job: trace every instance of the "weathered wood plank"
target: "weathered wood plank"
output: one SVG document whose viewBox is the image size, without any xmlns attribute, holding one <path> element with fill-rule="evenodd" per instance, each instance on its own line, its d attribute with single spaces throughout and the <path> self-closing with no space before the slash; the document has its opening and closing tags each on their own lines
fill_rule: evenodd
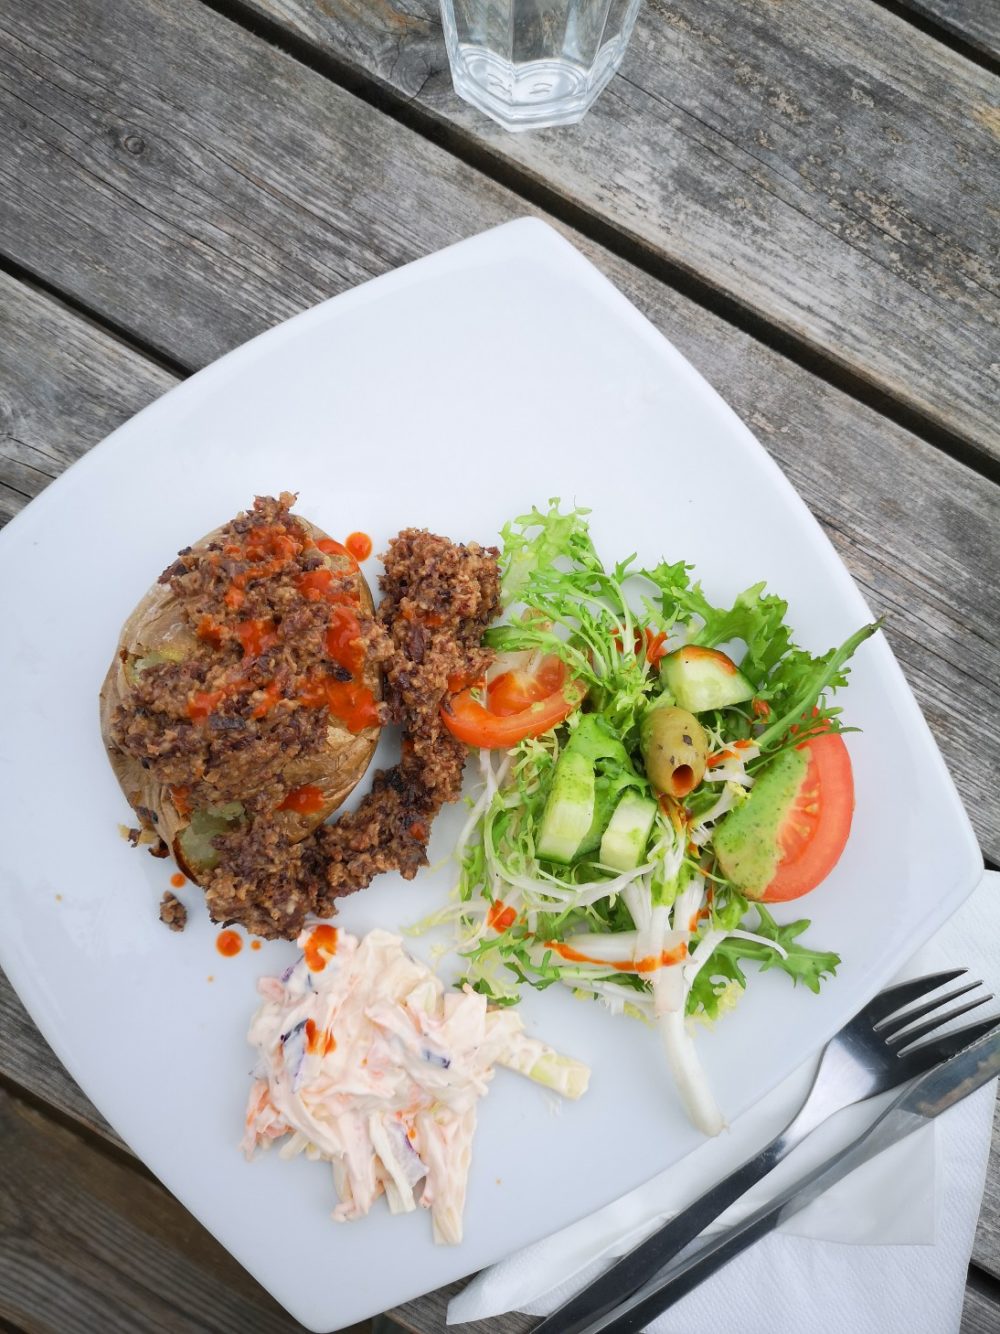
<svg viewBox="0 0 1000 1334">
<path fill-rule="evenodd" d="M 439 1289 L 393 1310 L 391 1314 L 393 1320 L 412 1334 L 441 1334 L 446 1328 L 447 1302 L 465 1286 L 466 1279 Z M 526 1334 L 538 1322 L 538 1318 L 517 1312 L 510 1312 L 497 1317 L 463 1323 L 459 1328 L 462 1334 Z"/>
<path fill-rule="evenodd" d="M 592 254 L 636 303 L 707 373 L 759 434 L 818 513 L 876 607 L 889 615 L 892 638 L 966 795 L 988 854 L 1000 854 L 1000 821 L 981 747 L 1000 746 L 991 684 L 1000 668 L 997 623 L 998 554 L 982 537 L 997 522 L 997 490 L 984 481 L 715 320 L 630 267 L 589 247 Z M 211 319 L 202 308 L 200 333 L 191 339 L 221 351 L 244 332 L 248 314 L 222 278 L 212 294 Z M 173 336 L 160 308 L 150 308 L 144 333 Z M 49 439 L 30 437 L 23 411 L 17 435 L 23 447 L 45 452 Z M 30 396 L 46 381 L 48 335 L 41 344 L 43 367 L 31 370 Z M 271 317 L 287 315 L 287 297 L 273 296 Z M 197 312 L 178 311 L 176 320 L 186 335 Z M 101 358 L 84 348 L 68 370 Z M 104 387 L 90 401 L 115 402 Z M 18 347 L 18 368 L 27 367 L 32 359 Z M 128 299 L 127 281 L 108 294 Z M 325 294 L 322 287 L 307 294 L 313 299 Z M 10 385 L 17 367 L 6 368 Z M 816 444 L 835 440 L 836 449 Z"/>
<path fill-rule="evenodd" d="M 3 1059 L 4 1074 L 19 1079 L 31 1092 L 124 1148 L 57 1062 L 31 1024 L 4 977 L 0 972 L 0 1032 L 9 1033 L 16 1024 L 32 1035 L 27 1045 L 22 1038 L 3 1048 L 3 1057 L 15 1056 L 13 1066 Z M 1000 1236 L 996 1224 L 1000 1215 L 1000 1103 L 998 1107 L 990 1166 L 973 1258 L 978 1265 L 1000 1278 Z M 413 1334 L 439 1334 L 445 1327 L 446 1303 L 464 1285 L 460 1282 L 428 1294 L 393 1311 L 393 1319 Z M 534 1322 L 533 1318 L 514 1313 L 494 1320 L 469 1323 L 469 1334 L 526 1334 Z M 992 1310 L 975 1290 L 968 1295 L 963 1334 L 976 1334 L 987 1327 L 980 1322 Z M 33 1053 L 30 1061 L 23 1060 L 27 1051 Z M 2 1214 L 2 1190 L 0 1186 L 0 1210 Z M 7 1141 L 3 1141 L 6 1156 Z"/>
<path fill-rule="evenodd" d="M 68 1075 L 38 1033 L 6 978 L 0 971 L 0 1032 L 5 1036 L 0 1048 L 0 1073 L 86 1128 L 128 1153 L 126 1147 Z M 1000 1280 L 1000 1100 L 994 1115 L 994 1132 L 984 1197 L 972 1255 L 973 1262 Z M 457 1283 L 410 1302 L 393 1312 L 394 1319 L 415 1334 L 436 1334 L 444 1327 L 447 1302 L 463 1284 Z M 514 1313 L 500 1321 L 471 1323 L 470 1334 L 520 1334 L 530 1328 L 531 1318 Z"/>
<path fill-rule="evenodd" d="M 995 520 L 998 489 L 741 335 L 636 271 L 603 257 L 615 280 L 716 382 L 759 433 L 815 507 L 827 509 L 826 519 L 856 572 L 868 571 L 875 591 L 889 589 L 902 617 L 912 617 L 904 642 L 913 646 L 910 675 L 933 654 L 942 670 L 965 652 L 971 625 L 975 644 L 996 573 L 979 535 Z M 53 474 L 146 400 L 173 383 L 173 378 L 46 296 L 7 279 L 0 279 L 0 307 L 6 330 L 16 331 L 17 354 L 2 363 L 6 421 L 17 423 L 16 436 L 21 445 L 51 459 Z M 48 1050 L 7 983 L 0 976 L 0 1073 L 97 1133 L 120 1143 Z M 980 1264 L 997 1272 L 1000 1205 L 1000 1133 L 999 1128 L 975 1256 Z M 993 766 L 978 742 L 959 777 L 966 790 L 980 776 L 986 784 Z M 955 600 L 951 613 L 960 621 L 929 651 L 930 624 L 940 613 L 945 593 Z M 424 1331 L 442 1329 L 437 1306 L 422 1314 L 428 1297 L 403 1309 L 402 1317 Z M 988 783 L 977 802 L 984 840 L 998 841 Z M 967 686 L 953 686 L 957 729 L 968 729 L 969 703 L 958 699 Z M 73 429 L 75 403 L 92 403 L 84 429 Z M 837 441 L 837 449 L 817 451 L 815 441 Z M 937 577 L 935 601 L 928 602 L 928 580 Z M 987 675 L 983 708 L 993 688 Z"/>
<path fill-rule="evenodd" d="M 960 38 L 971 47 L 990 57 L 1000 60 L 1000 7 L 995 0 L 899 0 L 902 7 L 917 14 L 934 20 L 943 29 Z"/>
<path fill-rule="evenodd" d="M 237 1334 L 288 1334 L 301 1328 L 165 1190 L 138 1170 L 97 1150 L 87 1141 L 0 1089 L 0 1143 L 3 1147 L 3 1170 L 0 1174 L 0 1318 L 31 1334 L 145 1334 L 149 1332 Z"/>
<path fill-rule="evenodd" d="M 0 1076 L 12 1086 L 23 1090 L 78 1124 L 81 1129 L 99 1137 L 124 1152 L 131 1152 L 89 1100 L 55 1056 L 36 1028 L 4 973 L 0 970 Z M 0 1165 L 4 1162 L 5 1145 L 0 1144 Z M 0 1181 L 4 1173 L 0 1167 Z"/>
<path fill-rule="evenodd" d="M 647 0 L 621 72 L 579 128 L 508 135 L 453 95 L 435 0 L 358 5 L 352 0 L 243 0 L 250 8 L 314 43 L 446 125 L 502 169 L 514 168 L 648 249 L 652 257 L 692 274 L 739 305 L 764 316 L 847 371 L 1000 456 L 994 409 L 998 380 L 996 216 L 1000 123 L 997 83 L 988 73 L 864 0 Z"/>
<path fill-rule="evenodd" d="M 972 1258 L 974 1263 L 1000 1281 L 1000 1096 L 994 1110 L 993 1134 L 985 1188 L 977 1229 Z"/>
<path fill-rule="evenodd" d="M 996 370 L 990 163 L 996 160 L 993 91 L 989 76 L 880 11 L 855 0 L 791 0 L 775 32 L 769 0 L 745 0 L 735 23 L 724 0 L 685 0 L 683 11 L 648 5 L 625 71 L 581 128 L 560 134 L 504 136 L 453 98 L 445 71 L 430 0 L 413 0 L 406 11 L 327 0 L 320 17 L 363 43 L 373 14 L 383 16 L 375 44 L 376 74 L 413 93 L 440 122 L 463 127 L 496 162 L 513 163 L 646 246 L 656 258 L 695 274 L 939 421 L 996 450 L 991 410 Z M 132 276 L 131 296 L 114 315 L 127 323 L 142 296 L 173 303 L 182 272 L 187 308 L 206 300 L 200 281 L 213 273 L 247 289 L 242 299 L 252 312 L 261 278 L 278 276 L 290 307 L 310 276 L 335 288 L 377 270 L 380 248 L 407 259 L 407 238 L 394 223 L 401 199 L 437 223 L 438 245 L 471 229 L 455 186 L 470 173 L 290 60 L 275 60 L 258 44 L 238 43 L 227 24 L 196 6 L 62 4 L 43 0 L 27 14 L 4 0 L 10 130 L 4 137 L 11 186 L 3 237 L 12 254 L 96 306 L 107 276 Z M 482 187 L 480 203 L 494 222 L 518 205 Z M 108 78 L 89 76 L 73 54 L 82 48 Z M 157 60 L 171 45 L 184 49 L 184 61 Z M 163 185 L 179 173 L 189 188 L 179 194 Z M 239 54 L 242 78 L 220 78 Z M 63 192 L 70 182 L 82 189 L 68 210 Z M 294 0 L 315 27 L 313 0 Z M 296 116 L 282 94 L 294 87 Z M 333 259 L 344 240 L 353 254 Z M 159 251 L 155 277 L 145 265 Z"/>
<path fill-rule="evenodd" d="M 1000 1324 L 1000 1305 L 984 1285 L 977 1284 L 974 1275 L 967 1286 L 960 1330 L 960 1334 L 995 1334 Z"/>
<path fill-rule="evenodd" d="M 20 162 L 18 206 L 0 203 L 10 217 L 0 231 L 54 280 L 192 369 L 294 310 L 426 251 L 522 211 L 517 198 L 245 32 L 197 7 L 177 7 L 155 0 L 80 3 L 54 21 L 53 0 L 41 0 L 33 24 L 42 37 L 10 38 L 14 14 L 0 32 L 6 75 L 18 88 L 18 119 L 0 132 L 0 153 Z M 891 637 L 961 786 L 988 855 L 1000 856 L 1000 816 L 985 755 L 1000 755 L 1000 727 L 991 692 L 1000 672 L 1000 553 L 982 538 L 997 521 L 997 491 L 982 479 L 594 245 L 582 246 L 716 385 L 765 441 L 819 516 L 877 610 L 888 614 Z"/>
<path fill-rule="evenodd" d="M 825 387 L 819 387 L 819 416 L 794 410 L 794 405 L 800 397 L 808 401 L 817 394 L 817 387 L 805 376 L 745 339 L 730 339 L 724 326 L 709 319 L 699 321 L 700 313 L 623 266 L 610 265 L 614 277 L 627 289 L 634 284 L 631 294 L 647 307 L 697 361 L 700 354 L 709 356 L 708 369 L 719 384 L 729 373 L 735 381 L 732 397 L 766 438 L 769 428 L 778 438 L 771 443 L 790 469 L 798 468 L 804 472 L 806 485 L 802 488 L 820 497 L 824 483 L 823 468 L 817 473 L 814 462 L 808 458 L 810 440 L 824 437 L 809 434 L 818 430 L 832 430 L 835 440 L 843 426 L 839 411 L 833 406 L 842 396 L 830 394 L 827 398 Z M 877 435 L 883 426 L 872 413 L 862 417 L 845 431 L 857 444 L 847 459 L 864 464 L 865 443 L 872 431 Z M 958 470 L 952 477 L 963 479 L 963 486 L 946 493 L 950 507 L 940 507 L 918 517 L 921 522 L 936 519 L 938 528 L 949 513 L 954 522 L 950 526 L 957 530 L 963 515 L 957 502 L 967 480 L 965 470 Z M 929 567 L 940 564 L 940 553 L 931 541 L 930 552 L 922 539 L 921 551 L 915 553 L 908 548 L 900 560 L 910 560 L 915 554 Z M 974 588 L 968 588 L 965 571 L 957 581 L 960 591 L 956 616 L 962 614 L 962 600 L 967 596 L 971 605 L 981 606 L 981 598 Z M 980 501 L 973 500 L 969 525 L 973 530 L 984 521 L 989 523 L 993 512 Z M 223 311 L 210 330 L 211 337 L 225 336 L 226 324 L 232 313 L 222 301 Z M 876 469 L 884 476 L 898 476 L 897 461 L 891 451 Z M 864 526 L 877 511 L 869 510 L 854 519 L 862 534 L 873 530 Z M 955 564 L 963 565 L 950 551 L 943 567 L 949 577 L 953 576 Z M 913 444 L 902 432 L 899 438 L 907 443 L 903 447 L 896 446 L 901 457 Z M 946 467 L 931 451 L 925 451 L 936 467 Z M 780 389 L 777 394 L 770 392 L 772 379 L 779 381 Z M 791 430 L 792 442 L 781 439 L 781 432 Z M 884 491 L 876 497 L 883 505 L 889 492 Z M 774 423 L 790 420 L 791 426 L 774 427 Z M 992 577 L 985 572 L 981 577 L 987 585 Z M 919 472 L 916 478 L 906 473 L 910 481 L 921 482 Z M 919 637 L 914 640 L 915 649 L 922 651 Z M 960 647 L 960 640 L 955 636 L 952 645 Z M 267 320 L 274 316 L 265 312 L 262 317 Z M 313 292 L 313 299 L 322 293 L 320 289 Z M 903 601 L 909 591 L 904 584 Z M 748 375 L 744 362 L 749 362 L 750 370 Z M 942 591 L 948 583 L 947 579 L 940 586 Z M 928 472 L 922 480 L 931 480 Z M 837 485 L 843 479 L 833 478 Z"/>
<path fill-rule="evenodd" d="M 80 317 L 70 317 L 56 301 L 38 295 L 0 271 L 0 522 L 4 522 L 92 445 L 172 385 L 177 378 Z M 32 347 L 33 373 L 25 374 L 25 346 Z M 72 338 L 63 338 L 67 327 L 73 328 Z"/>
<path fill-rule="evenodd" d="M 69 7 L 57 0 L 40 0 L 30 15 L 12 0 L 0 0 L 0 247 L 22 265 L 176 362 L 197 366 L 310 303 L 523 212 L 516 197 L 299 64 L 199 5 L 178 5 L 169 0 L 83 0 Z"/>
</svg>

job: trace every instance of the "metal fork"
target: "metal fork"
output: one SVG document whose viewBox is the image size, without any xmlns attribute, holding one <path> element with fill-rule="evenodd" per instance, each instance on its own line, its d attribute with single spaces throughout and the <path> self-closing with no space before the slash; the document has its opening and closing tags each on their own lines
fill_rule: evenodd
<svg viewBox="0 0 1000 1334">
<path fill-rule="evenodd" d="M 531 1334 L 578 1334 L 601 1319 L 658 1273 L 673 1257 L 834 1113 L 906 1083 L 962 1050 L 979 1036 L 982 1025 L 972 1025 L 919 1046 L 912 1045 L 957 1017 L 993 998 L 984 994 L 954 1008 L 951 1003 L 982 984 L 975 980 L 915 1007 L 913 1003 L 968 972 L 964 968 L 932 974 L 893 986 L 876 995 L 824 1048 L 809 1094 L 797 1114 L 767 1146 L 616 1262 L 609 1270 L 537 1325 Z M 986 1030 L 995 1024 L 995 1018 L 987 1021 Z"/>
</svg>

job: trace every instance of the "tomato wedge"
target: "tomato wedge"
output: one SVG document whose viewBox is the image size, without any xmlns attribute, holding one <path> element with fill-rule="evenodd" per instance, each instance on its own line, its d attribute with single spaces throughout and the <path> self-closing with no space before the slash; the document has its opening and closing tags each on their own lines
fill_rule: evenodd
<svg viewBox="0 0 1000 1334">
<path fill-rule="evenodd" d="M 560 689 L 565 684 L 568 674 L 564 662 L 555 654 L 544 656 L 533 671 L 517 670 L 507 671 L 490 681 L 487 688 L 488 698 L 487 705 L 489 712 L 504 717 L 519 713 L 535 703 L 539 703 Z"/>
<path fill-rule="evenodd" d="M 854 807 L 853 775 L 849 754 L 841 736 L 833 732 L 811 737 L 798 748 L 808 752 L 809 765 L 794 801 L 784 815 L 776 836 L 782 854 L 776 871 L 761 897 L 764 902 L 779 902 L 798 898 L 812 890 L 830 873 L 842 854 L 850 832 Z"/>
<path fill-rule="evenodd" d="M 565 664 L 555 655 L 547 655 L 532 672 L 515 670 L 504 673 L 488 685 L 485 704 L 481 701 L 482 690 L 464 689 L 451 696 L 441 707 L 442 720 L 451 734 L 472 746 L 489 749 L 509 748 L 525 738 L 538 736 L 562 722 L 583 701 L 587 688 L 578 681 L 568 680 Z"/>
</svg>

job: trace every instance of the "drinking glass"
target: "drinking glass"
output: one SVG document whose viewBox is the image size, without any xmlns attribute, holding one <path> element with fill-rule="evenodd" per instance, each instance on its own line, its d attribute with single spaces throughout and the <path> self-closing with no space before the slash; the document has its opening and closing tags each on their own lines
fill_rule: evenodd
<svg viewBox="0 0 1000 1334">
<path fill-rule="evenodd" d="M 617 70 L 632 32 L 640 0 L 441 0 L 442 17 L 455 92 L 509 130 L 522 130 L 579 122 Z"/>
</svg>

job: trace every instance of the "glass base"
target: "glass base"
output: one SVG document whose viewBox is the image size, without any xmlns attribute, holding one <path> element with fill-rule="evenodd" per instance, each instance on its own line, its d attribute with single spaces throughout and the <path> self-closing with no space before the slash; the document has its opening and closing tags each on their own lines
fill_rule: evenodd
<svg viewBox="0 0 1000 1334">
<path fill-rule="evenodd" d="M 606 42 L 594 67 L 584 67 L 564 57 L 514 64 L 481 47 L 458 43 L 450 51 L 453 82 L 456 93 L 510 132 L 578 123 L 616 72 L 628 39 Z"/>
</svg>

